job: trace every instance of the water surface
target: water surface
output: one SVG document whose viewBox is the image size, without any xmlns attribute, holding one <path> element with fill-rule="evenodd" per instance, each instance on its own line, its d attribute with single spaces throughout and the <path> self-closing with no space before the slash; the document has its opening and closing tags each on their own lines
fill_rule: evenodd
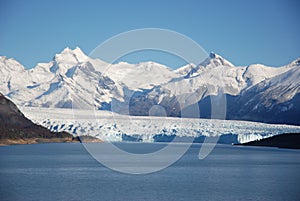
<svg viewBox="0 0 300 201">
<path fill-rule="evenodd" d="M 294 150 L 257 147 L 235 147 L 228 145 L 218 145 L 210 155 L 202 161 L 197 158 L 201 144 L 194 144 L 182 158 L 170 167 L 161 171 L 145 175 L 130 175 L 113 171 L 103 166 L 90 156 L 81 143 L 71 144 L 58 143 L 54 144 L 21 145 L 0 147 L 0 200 L 22 201 L 31 200 L 63 200 L 67 201 L 108 200 L 121 201 L 128 200 L 132 201 L 149 200 L 157 201 L 186 200 L 218 200 L 222 201 L 235 200 L 279 200 L 298 200 L 300 196 L 300 150 Z M 165 144 L 127 143 L 121 143 L 117 145 L 126 151 L 145 153 L 161 148 Z"/>
</svg>

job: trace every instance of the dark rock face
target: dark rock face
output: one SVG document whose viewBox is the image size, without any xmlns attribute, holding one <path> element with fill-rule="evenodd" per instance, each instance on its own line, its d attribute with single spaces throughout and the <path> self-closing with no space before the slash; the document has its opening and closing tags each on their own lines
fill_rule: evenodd
<svg viewBox="0 0 300 201">
<path fill-rule="evenodd" d="M 34 123 L 25 117 L 15 104 L 6 98 L 0 92 L 0 139 L 12 139 L 37 138 L 73 138 L 73 136 L 65 132 L 56 133 L 52 132 L 45 128 L 39 125 L 34 124 Z"/>
<path fill-rule="evenodd" d="M 21 128 L 26 128 L 34 125 L 33 124 L 33 123 L 24 116 L 13 102 L 10 101 L 1 94 L 0 95 L 0 126 L 3 127 L 5 126 L 6 128 L 11 126 Z"/>
</svg>

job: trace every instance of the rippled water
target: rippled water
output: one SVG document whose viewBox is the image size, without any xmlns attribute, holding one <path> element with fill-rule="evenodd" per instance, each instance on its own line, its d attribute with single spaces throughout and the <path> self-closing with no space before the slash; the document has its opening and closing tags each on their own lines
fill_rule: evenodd
<svg viewBox="0 0 300 201">
<path fill-rule="evenodd" d="M 272 200 L 300 200 L 300 150 L 294 150 L 254 147 L 235 147 L 228 145 L 218 145 L 210 155 L 202 161 L 197 158 L 201 144 L 194 144 L 182 158 L 170 167 L 155 173 L 144 175 L 132 175 L 115 172 L 103 166 L 90 156 L 81 144 L 43 144 L 0 147 L 0 200 L 23 200 L 62 200 L 69 201 L 76 200 L 80 201 L 89 200 L 128 200 L 132 201 L 139 200 L 167 201 L 178 200 Z M 137 153 L 144 153 L 161 148 L 165 144 L 120 143 L 117 147 Z"/>
</svg>

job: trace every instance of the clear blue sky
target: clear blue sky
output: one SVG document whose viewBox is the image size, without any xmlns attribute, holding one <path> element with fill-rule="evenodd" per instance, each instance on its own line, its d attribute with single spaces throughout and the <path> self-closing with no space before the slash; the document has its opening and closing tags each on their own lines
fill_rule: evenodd
<svg viewBox="0 0 300 201">
<path fill-rule="evenodd" d="M 106 0 L 102 1 L 74 0 L 65 1 L 61 0 L 0 0 L 0 54 L 16 59 L 28 68 L 35 66 L 37 62 L 48 62 L 57 53 L 68 47 L 72 48 L 79 46 L 84 52 L 89 53 L 98 45 L 116 34 L 134 29 L 151 27 L 169 29 L 184 34 L 197 42 L 208 52 L 213 51 L 237 65 L 246 65 L 254 63 L 262 63 L 267 65 L 278 66 L 286 64 L 300 56 L 300 14 L 299 10 L 300 4 L 298 0 L 211 0 L 184 0 L 180 1 L 172 0 Z M 169 63 L 174 67 L 177 63 Z"/>
</svg>

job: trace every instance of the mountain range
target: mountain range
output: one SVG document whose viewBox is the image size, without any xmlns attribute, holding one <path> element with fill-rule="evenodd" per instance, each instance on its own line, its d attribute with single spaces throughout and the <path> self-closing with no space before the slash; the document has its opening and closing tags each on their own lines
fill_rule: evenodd
<svg viewBox="0 0 300 201">
<path fill-rule="evenodd" d="M 192 117 L 211 118 L 211 101 L 222 95 L 226 98 L 226 119 L 246 120 L 273 123 L 280 123 L 300 125 L 300 58 L 282 67 L 271 67 L 260 64 L 254 64 L 247 66 L 235 66 L 230 62 L 215 53 L 210 53 L 207 59 L 199 64 L 188 64 L 178 69 L 174 70 L 164 65 L 153 62 L 144 62 L 136 64 L 131 64 L 124 62 L 110 64 L 98 59 L 93 59 L 85 55 L 78 47 L 74 49 L 66 48 L 60 53 L 55 55 L 49 63 L 39 63 L 36 67 L 26 70 L 24 66 L 15 60 L 4 56 L 0 56 L 0 92 L 20 106 L 67 108 L 110 110 L 121 114 L 150 116 L 181 116 L 183 110 L 193 111 L 195 105 L 199 106 L 200 112 L 195 114 L 189 113 L 184 117 Z"/>
</svg>

